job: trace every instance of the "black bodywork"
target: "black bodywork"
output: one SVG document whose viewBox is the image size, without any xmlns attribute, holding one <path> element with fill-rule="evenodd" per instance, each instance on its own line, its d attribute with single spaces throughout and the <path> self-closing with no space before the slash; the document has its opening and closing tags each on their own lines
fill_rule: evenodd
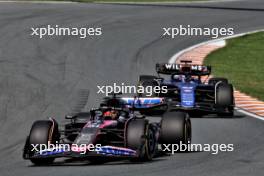
<svg viewBox="0 0 264 176">
<path fill-rule="evenodd" d="M 149 123 L 145 116 L 141 115 L 137 109 L 125 105 L 123 100 L 115 97 L 109 99 L 105 99 L 99 108 L 93 109 L 88 112 L 83 112 L 72 115 L 65 116 L 65 118 L 71 122 L 65 124 L 63 129 L 52 135 L 59 135 L 56 142 L 58 144 L 67 144 L 68 148 L 57 148 L 54 150 L 48 150 L 41 153 L 32 150 L 29 140 L 29 136 L 24 147 L 23 158 L 26 159 L 30 159 L 34 164 L 34 159 L 47 158 L 69 157 L 74 158 L 86 158 L 90 160 L 101 158 L 137 158 L 142 154 L 143 148 L 138 146 L 138 148 L 129 146 L 127 139 L 128 132 L 127 129 L 132 122 L 144 122 L 153 135 L 151 140 L 154 141 L 150 155 L 154 155 L 156 151 L 156 147 L 158 140 L 158 135 L 160 126 L 159 123 Z M 107 117 L 103 116 L 104 113 L 113 110 L 118 112 L 119 119 L 112 120 L 111 117 Z M 82 143 L 87 145 L 92 144 L 96 147 L 99 143 L 101 145 L 93 151 L 87 151 L 87 148 L 81 148 Z M 57 122 L 53 119 L 49 119 L 48 122 L 57 126 Z M 49 141 L 55 144 L 55 141 Z"/>
</svg>

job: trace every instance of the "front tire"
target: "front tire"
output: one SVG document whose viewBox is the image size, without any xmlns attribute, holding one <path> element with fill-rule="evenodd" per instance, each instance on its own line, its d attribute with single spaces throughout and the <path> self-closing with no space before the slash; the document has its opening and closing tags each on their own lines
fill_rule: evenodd
<svg viewBox="0 0 264 176">
<path fill-rule="evenodd" d="M 127 127 L 126 134 L 126 146 L 129 148 L 137 151 L 139 155 L 138 156 L 135 160 L 131 160 L 134 161 L 147 161 L 152 160 L 153 154 L 154 156 L 155 150 L 157 145 L 154 133 L 151 129 L 150 125 L 147 120 L 131 120 L 133 121 L 129 122 Z"/>
<path fill-rule="evenodd" d="M 218 83 L 219 82 L 221 82 L 225 84 L 228 84 L 228 79 L 219 77 L 217 78 L 218 77 L 214 78 L 210 78 L 208 82 L 208 84 L 213 84 L 214 85 Z"/>
<path fill-rule="evenodd" d="M 48 142 L 53 143 L 54 143 L 59 140 L 59 134 L 57 122 L 54 120 L 41 120 L 34 122 L 30 131 L 30 134 L 28 139 L 29 147 L 33 147 L 32 146 L 31 144 L 43 144 L 48 145 Z M 55 158 L 30 158 L 31 162 L 36 165 L 47 165 L 52 164 Z"/>
</svg>

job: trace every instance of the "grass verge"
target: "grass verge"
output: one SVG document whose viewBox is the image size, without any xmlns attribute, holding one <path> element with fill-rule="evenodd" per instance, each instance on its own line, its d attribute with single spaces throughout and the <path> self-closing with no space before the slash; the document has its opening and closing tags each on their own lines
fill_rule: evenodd
<svg viewBox="0 0 264 176">
<path fill-rule="evenodd" d="M 231 39 L 227 41 L 227 45 L 223 48 L 215 51 L 208 55 L 205 60 L 205 65 L 212 65 L 213 69 L 213 75 L 216 77 L 225 77 L 229 79 L 236 89 L 240 90 L 240 91 L 264 101 L 264 32 L 258 32 L 258 33 L 247 35 L 237 38 Z"/>
</svg>

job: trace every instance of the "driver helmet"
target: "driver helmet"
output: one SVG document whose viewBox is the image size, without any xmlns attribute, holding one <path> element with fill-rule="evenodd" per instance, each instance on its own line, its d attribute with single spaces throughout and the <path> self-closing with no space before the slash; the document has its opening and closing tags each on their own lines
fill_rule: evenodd
<svg viewBox="0 0 264 176">
<path fill-rule="evenodd" d="M 172 76 L 172 80 L 178 82 L 185 82 L 185 75 L 179 75 L 177 74 Z"/>
<path fill-rule="evenodd" d="M 180 80 L 180 76 L 178 75 L 173 75 L 173 79 L 179 81 Z"/>
<path fill-rule="evenodd" d="M 117 120 L 118 116 L 118 111 L 116 110 L 111 110 L 104 112 L 103 116 L 105 117 L 109 117 L 113 120 Z"/>
</svg>

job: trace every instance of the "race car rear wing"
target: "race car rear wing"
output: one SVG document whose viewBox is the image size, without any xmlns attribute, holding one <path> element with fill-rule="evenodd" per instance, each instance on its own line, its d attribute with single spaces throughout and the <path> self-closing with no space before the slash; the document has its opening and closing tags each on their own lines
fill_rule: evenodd
<svg viewBox="0 0 264 176">
<path fill-rule="evenodd" d="M 184 75 L 189 74 L 187 75 L 201 76 L 210 75 L 211 73 L 211 66 L 197 65 L 192 65 L 187 63 L 183 64 L 179 64 L 161 63 L 157 63 L 156 66 L 156 71 L 158 74 L 162 74 L 173 75 L 173 74 L 178 75 Z"/>
</svg>

